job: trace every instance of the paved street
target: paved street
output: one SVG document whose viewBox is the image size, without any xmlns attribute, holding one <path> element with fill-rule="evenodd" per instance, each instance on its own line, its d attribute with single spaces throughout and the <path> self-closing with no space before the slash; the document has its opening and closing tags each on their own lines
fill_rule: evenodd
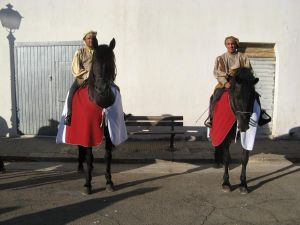
<svg viewBox="0 0 300 225">
<path fill-rule="evenodd" d="M 175 140 L 175 149 L 171 152 L 169 148 L 169 140 L 144 140 L 136 141 L 128 140 L 113 150 L 113 162 L 129 162 L 151 163 L 156 159 L 161 159 L 171 161 L 180 161 L 197 163 L 201 162 L 212 163 L 214 156 L 214 149 L 209 141 L 185 140 Z M 0 156 L 9 161 L 59 161 L 64 162 L 77 161 L 78 153 L 77 146 L 60 144 L 55 144 L 55 137 L 27 137 L 22 138 L 0 138 Z M 279 161 L 287 159 L 294 162 L 300 162 L 300 140 L 278 140 L 258 139 L 255 144 L 255 148 L 250 154 L 250 161 Z M 230 148 L 230 153 L 233 161 L 240 162 L 241 154 L 241 146 L 239 142 L 233 143 Z M 104 144 L 94 148 L 94 152 L 95 160 L 99 161 L 103 160 L 104 152 Z"/>
<path fill-rule="evenodd" d="M 203 224 L 210 225 L 235 225 L 265 224 L 276 225 L 293 225 L 300 224 L 300 196 L 299 192 L 300 178 L 300 164 L 294 164 L 287 160 L 283 161 L 250 162 L 248 168 L 248 178 L 250 191 L 249 195 L 241 195 L 237 186 L 239 182 L 240 166 L 233 165 L 230 172 L 231 180 L 234 190 L 230 193 L 222 193 L 221 186 L 223 169 L 214 169 L 211 164 L 197 164 L 179 163 L 159 160 L 151 164 L 113 164 L 113 178 L 117 190 L 112 193 L 104 191 L 105 181 L 103 174 L 104 165 L 96 162 L 95 166 L 93 184 L 93 194 L 89 196 L 83 194 L 84 175 L 75 173 L 76 163 L 46 162 L 6 162 L 7 173 L 0 175 L 0 224 L 75 224 L 124 225 L 199 225 Z"/>
</svg>

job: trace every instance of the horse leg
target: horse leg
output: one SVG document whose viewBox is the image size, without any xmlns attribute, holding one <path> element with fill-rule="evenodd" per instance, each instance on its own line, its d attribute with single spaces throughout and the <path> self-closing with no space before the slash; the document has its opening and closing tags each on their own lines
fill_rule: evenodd
<svg viewBox="0 0 300 225">
<path fill-rule="evenodd" d="M 110 138 L 108 127 L 105 127 L 104 133 L 105 135 L 105 152 L 106 170 L 105 176 L 106 180 L 106 190 L 112 192 L 110 191 L 114 191 L 114 185 L 111 179 L 111 169 L 112 153 L 113 145 Z"/>
<path fill-rule="evenodd" d="M 83 164 L 85 160 L 86 154 L 86 148 L 82 146 L 78 146 L 78 164 L 77 171 L 78 173 L 82 173 L 84 172 L 84 168 Z"/>
<path fill-rule="evenodd" d="M 5 173 L 6 171 L 4 164 L 4 163 L 1 157 L 0 158 L 0 171 L 1 173 Z"/>
<path fill-rule="evenodd" d="M 221 149 L 218 145 L 216 148 L 215 146 L 214 159 L 215 164 L 214 167 L 217 168 L 221 168 L 223 163 L 223 154 L 222 147 Z"/>
<path fill-rule="evenodd" d="M 249 157 L 249 151 L 244 149 L 243 148 L 242 159 L 242 169 L 240 179 L 241 183 L 240 184 L 240 192 L 243 194 L 247 194 L 248 192 L 248 190 L 246 178 L 246 168 L 248 163 Z"/>
<path fill-rule="evenodd" d="M 229 181 L 229 165 L 230 159 L 229 144 L 227 140 L 224 140 L 224 141 L 221 146 L 222 147 L 223 155 L 224 170 L 223 181 L 222 188 L 224 192 L 230 192 L 231 190 L 231 185 Z"/>
<path fill-rule="evenodd" d="M 87 166 L 86 181 L 84 186 L 85 188 L 86 194 L 91 194 L 92 192 L 92 187 L 91 183 L 92 179 L 93 161 L 94 159 L 92 151 L 92 147 L 86 147 L 86 160 Z"/>
</svg>

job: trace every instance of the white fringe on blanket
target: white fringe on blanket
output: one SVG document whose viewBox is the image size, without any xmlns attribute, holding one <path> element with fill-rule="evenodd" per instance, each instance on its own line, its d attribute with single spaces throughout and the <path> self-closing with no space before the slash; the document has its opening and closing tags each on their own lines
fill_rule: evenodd
<svg viewBox="0 0 300 225">
<path fill-rule="evenodd" d="M 108 127 L 112 143 L 116 146 L 126 141 L 128 137 L 127 132 L 127 131 L 124 119 L 124 114 L 122 105 L 122 101 L 120 92 L 114 87 L 112 87 L 112 89 L 116 97 L 113 105 L 105 109 L 105 122 Z"/>
<path fill-rule="evenodd" d="M 249 127 L 249 129 L 245 132 L 241 132 L 241 143 L 243 148 L 247 150 L 252 151 L 254 146 L 257 129 L 258 125 L 258 121 L 260 116 L 261 110 L 259 105 L 257 101 L 255 100 L 253 108 L 253 112 L 250 118 Z"/>
</svg>

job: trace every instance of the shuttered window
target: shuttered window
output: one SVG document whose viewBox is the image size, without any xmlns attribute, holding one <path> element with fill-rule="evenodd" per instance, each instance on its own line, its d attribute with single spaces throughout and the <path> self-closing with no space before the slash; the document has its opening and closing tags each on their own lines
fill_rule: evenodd
<svg viewBox="0 0 300 225">
<path fill-rule="evenodd" d="M 266 109 L 267 113 L 273 118 L 274 102 L 275 77 L 275 69 L 276 61 L 274 49 L 275 44 L 269 43 L 249 43 L 243 42 L 245 43 L 240 43 L 240 47 L 239 51 L 245 53 L 249 58 L 255 74 L 255 76 L 259 78 L 259 82 L 256 86 L 256 90 L 261 96 L 260 100 L 261 100 L 262 109 Z M 272 122 L 269 124 L 259 128 L 258 133 L 259 136 L 267 136 L 271 135 L 272 131 Z"/>
<path fill-rule="evenodd" d="M 15 50 L 16 91 L 17 102 L 18 128 L 20 134 L 33 135 L 44 135 L 49 136 L 56 135 L 57 131 L 57 127 L 60 120 L 66 94 L 74 80 L 71 70 L 71 64 L 73 56 L 76 50 L 83 46 L 81 41 L 73 42 L 36 43 L 16 43 Z"/>
</svg>

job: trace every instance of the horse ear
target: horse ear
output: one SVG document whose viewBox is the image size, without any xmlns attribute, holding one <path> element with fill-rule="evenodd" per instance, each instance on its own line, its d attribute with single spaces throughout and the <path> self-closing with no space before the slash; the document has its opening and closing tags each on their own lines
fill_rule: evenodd
<svg viewBox="0 0 300 225">
<path fill-rule="evenodd" d="M 95 50 L 98 46 L 98 41 L 96 37 L 93 37 L 92 42 L 93 47 Z"/>
<path fill-rule="evenodd" d="M 254 83 L 255 84 L 257 84 L 259 80 L 259 78 L 255 78 Z"/>
<path fill-rule="evenodd" d="M 112 50 L 115 48 L 116 42 L 114 38 L 113 38 L 110 43 L 109 46 Z"/>
</svg>

